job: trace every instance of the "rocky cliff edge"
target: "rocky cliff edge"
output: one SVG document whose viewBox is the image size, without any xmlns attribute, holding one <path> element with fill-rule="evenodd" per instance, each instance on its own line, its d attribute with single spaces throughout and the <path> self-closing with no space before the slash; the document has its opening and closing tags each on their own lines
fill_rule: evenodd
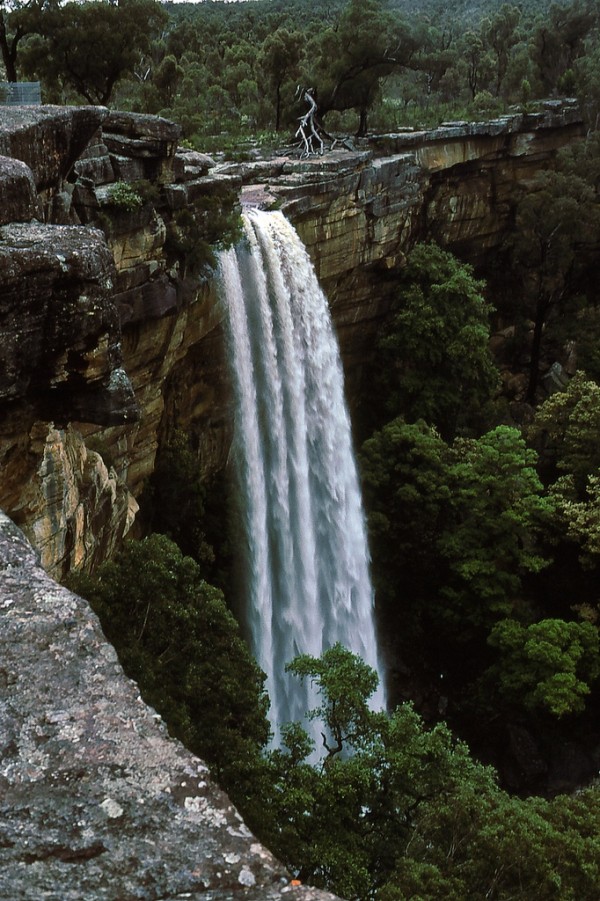
<svg viewBox="0 0 600 901">
<path fill-rule="evenodd" d="M 247 830 L 236 810 L 212 781 L 206 767 L 167 734 L 159 716 L 142 702 L 136 685 L 124 676 L 112 647 L 106 641 L 95 616 L 86 603 L 52 581 L 40 567 L 34 550 L 6 515 L 0 515 L 0 898 L 12 901 L 122 901 L 165 899 L 296 899 L 300 901 L 326 901 L 331 895 L 291 884 L 289 875 Z"/>
<path fill-rule="evenodd" d="M 380 323 L 387 313 L 406 254 L 417 240 L 432 239 L 479 266 L 493 258 L 511 226 L 515 203 L 541 168 L 551 166 L 558 149 L 583 136 L 582 120 L 573 102 L 549 102 L 536 114 L 517 113 L 484 123 L 450 122 L 435 130 L 377 136 L 351 149 L 340 148 L 304 161 L 293 148 L 256 161 L 217 164 L 205 155 L 178 147 L 179 127 L 161 118 L 94 107 L 5 107 L 0 122 L 0 418 L 0 504 L 39 550 L 44 568 L 59 579 L 72 568 L 92 568 L 111 554 L 135 522 L 139 496 L 153 471 L 157 450 L 177 427 L 192 436 L 201 472 L 213 474 L 226 465 L 231 443 L 232 411 L 219 304 L 208 272 L 192 274 L 185 258 L 198 250 L 197 224 L 215 213 L 214 198 L 230 190 L 245 203 L 278 204 L 296 226 L 309 251 L 331 306 L 344 360 L 349 397 L 358 396 Z"/>
</svg>

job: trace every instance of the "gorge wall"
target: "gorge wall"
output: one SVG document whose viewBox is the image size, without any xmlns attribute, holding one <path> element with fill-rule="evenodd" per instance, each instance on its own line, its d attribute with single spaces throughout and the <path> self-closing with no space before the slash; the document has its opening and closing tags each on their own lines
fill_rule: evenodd
<svg viewBox="0 0 600 901">
<path fill-rule="evenodd" d="M 178 128 L 160 119 L 93 108 L 4 108 L 0 122 L 0 348 L 0 562 L 0 897 L 50 901 L 172 898 L 325 900 L 331 896 L 297 885 L 250 833 L 200 761 L 168 737 L 159 717 L 142 703 L 135 685 L 125 677 L 89 606 L 52 580 L 75 567 L 89 567 L 106 558 L 135 523 L 138 497 L 153 468 L 157 448 L 175 426 L 194 435 L 200 465 L 207 474 L 224 466 L 230 447 L 231 417 L 219 307 L 210 277 L 192 276 L 184 248 L 193 246 L 194 222 L 207 216 L 207 199 L 225 188 L 237 191 L 246 203 L 277 203 L 295 223 L 310 252 L 333 307 L 351 388 L 357 385 L 406 251 L 418 238 L 432 236 L 473 261 L 482 260 L 504 239 L 515 197 L 540 166 L 550 165 L 558 149 L 582 134 L 576 109 L 556 105 L 533 117 L 513 116 L 480 126 L 455 124 L 433 132 L 383 137 L 353 151 L 337 150 L 304 162 L 287 155 L 251 163 L 216 165 L 201 154 L 177 150 Z"/>
<path fill-rule="evenodd" d="M 184 249 L 194 242 L 194 223 L 211 214 L 206 200 L 225 189 L 239 193 L 243 204 L 277 204 L 299 229 L 330 301 L 342 349 L 350 395 L 356 390 L 407 250 L 420 238 L 432 237 L 471 262 L 482 263 L 500 245 L 509 227 L 515 200 L 540 167 L 548 166 L 559 149 L 583 134 L 576 106 L 556 102 L 537 114 L 508 116 L 483 124 L 451 123 L 433 131 L 378 136 L 353 150 L 334 149 L 322 156 L 300 161 L 292 152 L 246 163 L 218 163 L 199 153 L 178 149 L 178 127 L 162 119 L 92 107 L 5 108 L 0 125 L 0 320 L 4 364 L 0 380 L 0 507 L 21 527 L 38 550 L 45 570 L 59 578 L 72 568 L 89 567 L 106 558 L 134 524 L 140 493 L 153 468 L 157 448 L 175 426 L 193 434 L 203 472 L 216 472 L 227 460 L 231 434 L 230 394 L 224 359 L 221 314 L 210 277 L 191 274 Z M 135 201 L 123 189 L 127 182 L 134 188 Z"/>
</svg>

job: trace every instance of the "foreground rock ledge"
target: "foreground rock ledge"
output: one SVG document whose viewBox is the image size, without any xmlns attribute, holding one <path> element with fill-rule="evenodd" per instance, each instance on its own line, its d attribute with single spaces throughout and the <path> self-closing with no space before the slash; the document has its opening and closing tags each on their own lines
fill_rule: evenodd
<svg viewBox="0 0 600 901">
<path fill-rule="evenodd" d="M 10 519 L 0 512 L 0 899 L 60 901 L 124 901 L 181 898 L 202 899 L 327 899 L 333 896 L 304 887 L 291 887 L 288 873 L 253 837 L 228 799 L 211 781 L 206 766 L 171 738 L 155 713 L 142 702 L 136 685 L 123 674 L 113 648 L 106 642 L 95 615 L 84 601 L 52 581 L 39 566 L 34 551 Z"/>
</svg>

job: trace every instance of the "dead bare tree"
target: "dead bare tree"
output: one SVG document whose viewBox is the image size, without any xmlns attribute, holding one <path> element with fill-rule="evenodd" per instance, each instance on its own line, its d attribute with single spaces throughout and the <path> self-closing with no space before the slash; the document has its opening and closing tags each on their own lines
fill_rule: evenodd
<svg viewBox="0 0 600 901">
<path fill-rule="evenodd" d="M 324 150 L 324 143 L 319 133 L 319 129 L 316 119 L 318 107 L 314 97 L 314 88 L 304 89 L 303 99 L 308 103 L 309 107 L 308 111 L 302 116 L 299 119 L 300 124 L 294 136 L 300 139 L 303 149 L 301 154 L 301 158 L 306 158 L 314 154 L 322 154 Z M 300 86 L 297 92 L 297 97 L 303 90 Z"/>
</svg>

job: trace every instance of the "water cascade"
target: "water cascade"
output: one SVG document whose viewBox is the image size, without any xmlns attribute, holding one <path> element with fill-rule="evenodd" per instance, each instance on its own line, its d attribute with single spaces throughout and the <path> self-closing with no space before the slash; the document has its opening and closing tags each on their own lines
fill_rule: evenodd
<svg viewBox="0 0 600 901">
<path fill-rule="evenodd" d="M 364 519 L 351 439 L 350 424 L 343 393 L 343 373 L 327 301 L 319 286 L 310 258 L 293 227 L 281 213 L 250 210 L 244 214 L 245 241 L 220 255 L 220 286 L 229 326 L 230 353 L 236 396 L 235 451 L 238 465 L 247 548 L 246 616 L 254 652 L 267 677 L 272 722 L 277 736 L 277 724 L 302 719 L 307 709 L 315 704 L 311 686 L 285 674 L 284 666 L 300 652 L 317 656 L 338 641 L 379 671 Z M 382 685 L 373 705 L 384 707 L 384 691 Z"/>
</svg>

